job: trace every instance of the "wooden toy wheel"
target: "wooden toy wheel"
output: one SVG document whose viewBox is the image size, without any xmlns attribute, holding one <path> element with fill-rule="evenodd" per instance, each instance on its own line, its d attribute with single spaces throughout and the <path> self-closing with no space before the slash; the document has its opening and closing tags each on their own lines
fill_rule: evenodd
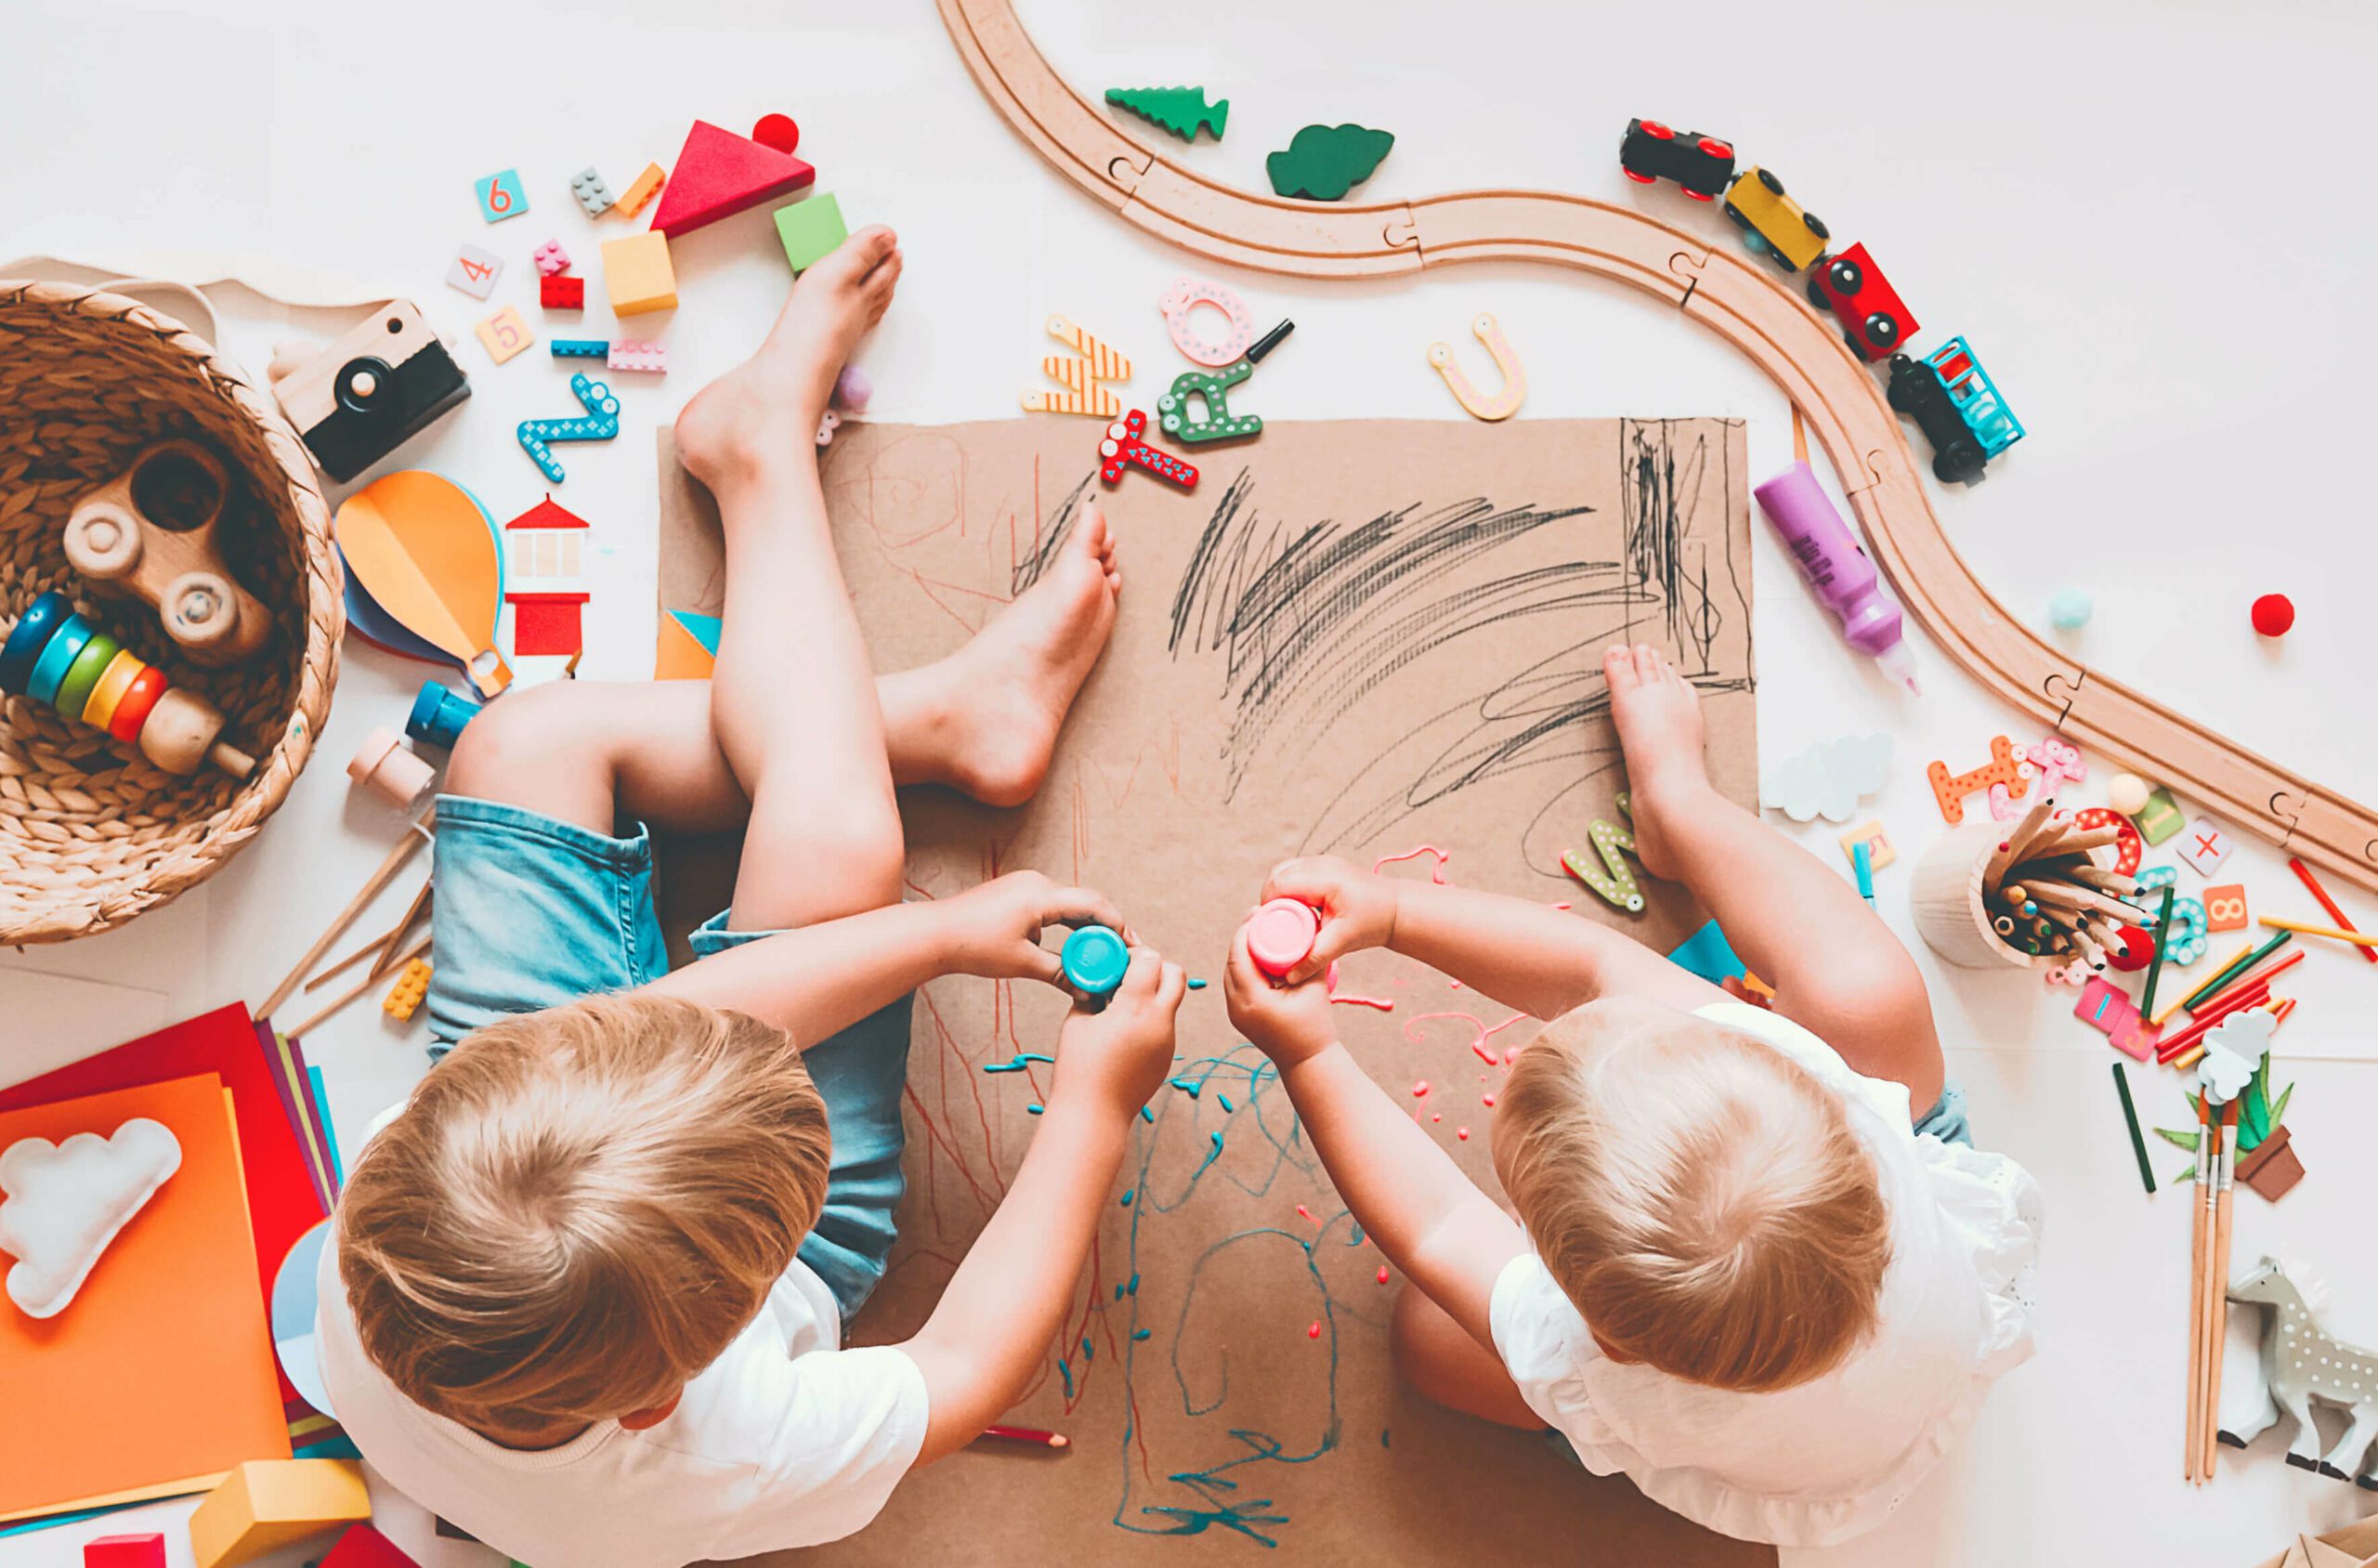
<svg viewBox="0 0 2378 1568">
<path fill-rule="evenodd" d="M 229 582 L 212 571 L 195 570 L 177 575 L 166 587 L 160 608 L 161 618 L 170 637 L 187 648 L 203 648 L 228 641 L 239 624 L 239 601 Z"/>
<path fill-rule="evenodd" d="M 130 574 L 142 558 L 144 542 L 137 520 L 112 504 L 93 504 L 79 509 L 70 520 L 63 535 L 63 548 L 71 565 L 84 576 L 99 581 L 112 581 Z"/>
</svg>

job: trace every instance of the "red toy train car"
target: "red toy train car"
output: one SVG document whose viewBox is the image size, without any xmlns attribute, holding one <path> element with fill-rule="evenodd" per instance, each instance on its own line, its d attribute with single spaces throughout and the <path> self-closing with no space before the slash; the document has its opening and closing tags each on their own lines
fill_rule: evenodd
<svg viewBox="0 0 2378 1568">
<path fill-rule="evenodd" d="M 1820 256 L 1808 282 L 1808 297 L 1821 310 L 1829 308 L 1840 319 L 1849 346 L 1867 361 L 1879 361 L 1903 346 L 1920 326 L 1861 242 L 1832 257 Z"/>
<path fill-rule="evenodd" d="M 1735 154 L 1731 143 L 1697 133 L 1678 133 L 1659 122 L 1631 118 L 1622 141 L 1619 160 L 1627 176 L 1640 183 L 1653 184 L 1663 177 L 1674 179 L 1689 197 L 1708 203 L 1726 189 L 1733 174 Z"/>
</svg>

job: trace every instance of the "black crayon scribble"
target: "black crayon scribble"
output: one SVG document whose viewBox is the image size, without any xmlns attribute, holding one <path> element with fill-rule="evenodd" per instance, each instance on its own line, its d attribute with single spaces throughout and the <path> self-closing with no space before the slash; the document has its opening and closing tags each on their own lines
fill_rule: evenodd
<svg viewBox="0 0 2378 1568">
<path fill-rule="evenodd" d="M 1721 526 L 1714 541 L 1689 532 L 1706 484 L 1723 485 L 1724 452 L 1698 432 L 1680 441 L 1676 421 L 1626 421 L 1621 435 L 1623 511 L 1619 558 L 1516 556 L 1513 546 L 1590 514 L 1593 508 L 1475 497 L 1435 505 L 1417 502 L 1354 522 L 1287 520 L 1261 512 L 1254 476 L 1243 468 L 1219 498 L 1173 595 L 1168 647 L 1176 660 L 1222 654 L 1222 698 L 1231 721 L 1224 749 L 1227 799 L 1262 768 L 1317 768 L 1323 741 L 1369 697 L 1413 662 L 1442 651 L 1472 674 L 1457 700 L 1381 734 L 1375 707 L 1363 732 L 1332 740 L 1365 758 L 1304 838 L 1307 850 L 1358 845 L 1431 803 L 1483 781 L 1544 769 L 1548 785 L 1539 821 L 1561 796 L 1615 763 L 1600 652 L 1614 639 L 1653 640 L 1676 649 L 1685 673 L 1705 691 L 1749 690 L 1749 674 L 1715 670 L 1710 661 L 1731 612 L 1747 615 L 1747 599 Z M 1514 669 L 1507 632 L 1518 622 L 1556 616 L 1569 638 L 1556 653 Z M 1528 845 L 1529 864 L 1555 872 L 1560 846 Z M 1713 591 L 1708 555 L 1720 551 L 1720 584 Z"/>
</svg>

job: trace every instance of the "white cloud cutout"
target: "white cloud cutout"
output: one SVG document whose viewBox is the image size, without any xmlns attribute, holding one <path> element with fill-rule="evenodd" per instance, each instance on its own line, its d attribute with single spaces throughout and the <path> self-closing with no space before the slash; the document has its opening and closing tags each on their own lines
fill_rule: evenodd
<svg viewBox="0 0 2378 1568">
<path fill-rule="evenodd" d="M 0 1249 L 19 1260 L 7 1277 L 7 1294 L 30 1316 L 47 1319 L 65 1309 L 113 1239 L 181 1165 L 181 1147 L 170 1130 L 149 1118 L 132 1118 L 106 1138 L 91 1132 L 76 1133 L 59 1144 L 43 1138 L 22 1139 L 0 1153 Z"/>
<path fill-rule="evenodd" d="M 1852 736 L 1816 743 L 1767 772 L 1760 782 L 1763 806 L 1783 811 L 1795 821 L 1807 822 L 1821 815 L 1834 822 L 1848 824 L 1856 814 L 1860 800 L 1881 790 L 1891 760 L 1892 743 L 1889 735 L 1880 733 L 1861 737 Z"/>
<path fill-rule="evenodd" d="M 2263 1008 L 2252 1008 L 2227 1017 L 2206 1036 L 2205 1052 L 2199 1065 L 2198 1078 L 2211 1103 L 2226 1104 L 2241 1094 L 2267 1052 L 2278 1020 L 2274 1014 Z"/>
</svg>

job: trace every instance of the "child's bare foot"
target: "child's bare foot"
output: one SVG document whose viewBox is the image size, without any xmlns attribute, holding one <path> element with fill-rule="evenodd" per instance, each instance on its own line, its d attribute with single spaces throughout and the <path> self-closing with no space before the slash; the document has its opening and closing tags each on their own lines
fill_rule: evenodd
<svg viewBox="0 0 2378 1568">
<path fill-rule="evenodd" d="M 988 805 L 1012 806 L 1029 799 L 1044 778 L 1058 734 L 1077 692 L 1098 658 L 1112 630 L 1121 577 L 1112 529 L 1092 501 L 1037 583 L 996 616 L 963 648 L 933 669 L 947 681 L 941 709 L 945 751 L 944 781 Z"/>
<path fill-rule="evenodd" d="M 1646 869 L 1662 878 L 1673 877 L 1673 863 L 1666 856 L 1666 839 L 1684 815 L 1705 806 L 1712 794 L 1704 760 L 1704 728 L 1696 693 L 1660 650 L 1649 645 L 1614 646 L 1605 651 L 1605 671 L 1611 695 L 1611 707 L 1625 757 L 1637 852 Z"/>
<path fill-rule="evenodd" d="M 904 263 L 892 230 L 877 225 L 852 234 L 839 248 L 802 274 L 768 336 L 751 358 L 699 391 L 683 411 L 675 426 L 676 449 L 687 470 L 714 489 L 738 473 L 786 455 L 813 452 L 815 433 L 838 375 L 860 336 L 882 318 L 890 302 Z"/>
</svg>

